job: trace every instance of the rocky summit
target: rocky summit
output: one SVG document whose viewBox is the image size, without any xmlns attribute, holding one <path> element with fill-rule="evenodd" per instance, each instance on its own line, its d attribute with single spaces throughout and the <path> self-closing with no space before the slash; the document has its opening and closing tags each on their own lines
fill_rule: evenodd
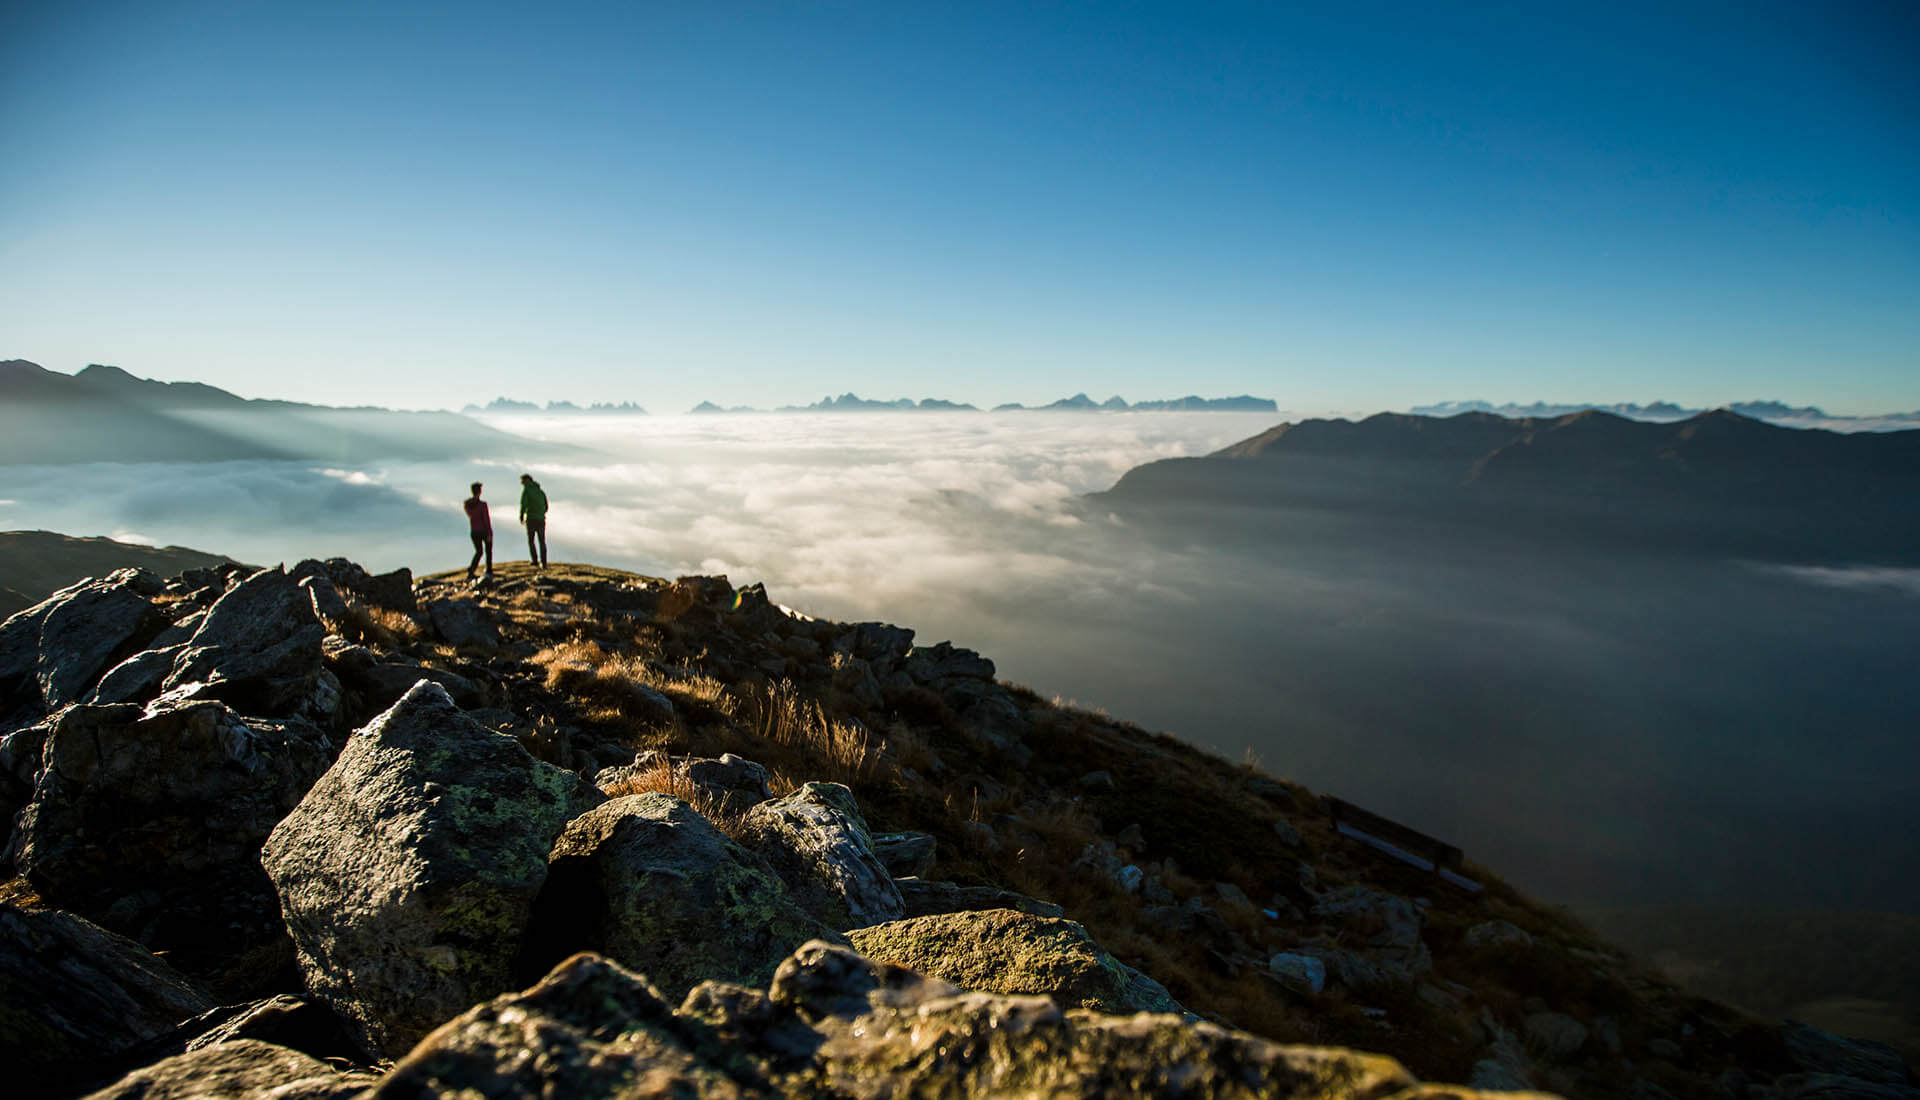
<svg viewBox="0 0 1920 1100">
<path fill-rule="evenodd" d="M 1422 870 L 1343 833 L 1319 797 L 1296 785 L 1001 681 L 990 658 L 895 625 L 814 620 L 720 577 L 652 578 L 587 567 L 508 568 L 489 586 L 366 571 L 338 558 L 258 571 L 228 564 L 165 578 L 134 568 L 75 583 L 0 624 L 0 1048 L 9 1096 L 300 1098 L 393 1097 L 1466 1097 L 1483 1090 L 1626 1098 L 1920 1097 L 1897 1051 L 1743 1013 L 1682 993 L 1573 921 L 1468 861 Z"/>
</svg>

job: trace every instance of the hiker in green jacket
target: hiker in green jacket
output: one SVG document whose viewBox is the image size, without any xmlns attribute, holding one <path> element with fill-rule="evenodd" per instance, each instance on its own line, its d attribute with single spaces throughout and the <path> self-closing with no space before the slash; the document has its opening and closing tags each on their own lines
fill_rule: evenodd
<svg viewBox="0 0 1920 1100">
<path fill-rule="evenodd" d="M 525 525 L 527 532 L 529 555 L 534 565 L 542 569 L 547 566 L 547 553 L 545 519 L 548 508 L 547 496 L 530 474 L 522 474 L 520 479 L 523 487 L 519 507 L 519 519 Z M 538 543 L 536 552 L 536 535 Z"/>
</svg>

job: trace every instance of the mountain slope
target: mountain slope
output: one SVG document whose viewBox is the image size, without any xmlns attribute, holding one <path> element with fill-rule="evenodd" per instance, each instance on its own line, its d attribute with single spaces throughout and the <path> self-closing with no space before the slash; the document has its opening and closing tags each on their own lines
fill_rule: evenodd
<svg viewBox="0 0 1920 1100">
<path fill-rule="evenodd" d="M 1511 419 L 1479 411 L 1443 419 L 1383 413 L 1358 422 L 1317 420 L 1281 425 L 1204 458 L 1168 460 L 1134 468 L 1095 501 L 1110 507 L 1193 517 L 1210 509 L 1314 508 L 1388 521 L 1439 521 L 1497 536 L 1619 541 L 1656 548 L 1738 553 L 1798 560 L 1864 559 L 1891 562 L 1920 561 L 1920 514 L 1905 504 L 1920 495 L 1920 431 L 1848 434 L 1773 426 L 1721 409 L 1673 422 L 1640 421 L 1590 410 L 1553 418 Z"/>
<path fill-rule="evenodd" d="M 228 563 L 230 559 L 178 546 L 156 547 L 120 542 L 106 538 L 79 538 L 46 531 L 0 531 L 0 620 L 32 605 L 72 583 L 91 576 L 100 576 L 121 568 L 145 568 L 165 576 L 189 569 L 210 568 Z"/>
<path fill-rule="evenodd" d="M 566 448 L 524 440 L 451 413 L 317 406 L 284 401 L 248 400 L 208 385 L 141 380 L 118 368 L 93 365 L 70 377 L 23 360 L 0 361 L 0 465 L 58 464 L 84 462 L 197 462 L 261 459 L 304 459 L 349 464 L 379 459 L 421 459 L 557 452 Z"/>
</svg>

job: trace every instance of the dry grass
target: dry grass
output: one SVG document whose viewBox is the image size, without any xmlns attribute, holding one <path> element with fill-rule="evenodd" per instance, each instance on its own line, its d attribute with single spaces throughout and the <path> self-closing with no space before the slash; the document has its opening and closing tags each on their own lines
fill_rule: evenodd
<svg viewBox="0 0 1920 1100">
<path fill-rule="evenodd" d="M 783 750 L 782 755 L 803 757 L 813 770 L 812 778 L 840 782 L 852 787 L 862 785 L 875 777 L 879 753 L 874 737 L 862 727 L 831 718 L 817 701 L 805 698 L 791 682 L 784 680 L 762 687 L 749 689 L 741 703 L 740 715 L 750 736 L 759 744 Z"/>
<path fill-rule="evenodd" d="M 420 642 L 425 636 L 425 630 L 413 617 L 396 610 L 353 602 L 347 605 L 347 620 L 343 627 L 346 635 L 354 641 L 387 649 L 398 649 Z"/>
<path fill-rule="evenodd" d="M 661 793 L 684 800 L 701 816 L 734 839 L 739 840 L 744 836 L 744 813 L 730 808 L 722 800 L 694 782 L 662 756 L 647 768 L 637 770 L 605 789 L 610 797 L 649 793 Z"/>
</svg>

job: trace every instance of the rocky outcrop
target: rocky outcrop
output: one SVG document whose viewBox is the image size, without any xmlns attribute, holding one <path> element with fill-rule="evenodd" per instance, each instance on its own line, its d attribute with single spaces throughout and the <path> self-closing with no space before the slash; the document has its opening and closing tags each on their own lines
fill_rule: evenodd
<svg viewBox="0 0 1920 1100">
<path fill-rule="evenodd" d="M 466 598 L 447 598 L 427 601 L 426 610 L 434 630 L 443 640 L 457 648 L 495 648 L 503 641 L 492 621 L 474 600 Z"/>
<path fill-rule="evenodd" d="M 278 935 L 278 908 L 256 861 L 260 845 L 330 764 L 334 747 L 320 731 L 303 721 L 242 718 L 221 702 L 205 700 L 146 712 L 135 706 L 73 705 L 49 723 L 31 800 L 19 818 L 16 865 L 46 898 L 159 948 L 263 942 Z"/>
<path fill-rule="evenodd" d="M 162 685 L 166 693 L 194 685 L 202 696 L 221 699 L 250 714 L 282 714 L 309 707 L 324 675 L 321 641 L 327 633 L 314 614 L 310 594 L 285 572 L 276 568 L 260 570 L 226 591 L 211 607 Z"/>
<path fill-rule="evenodd" d="M 900 919 L 906 910 L 892 876 L 875 855 L 866 822 L 849 788 L 837 783 L 809 783 L 789 796 L 755 805 L 746 814 L 741 828 L 751 846 L 773 866 L 798 904 L 822 923 L 841 931 Z"/>
<path fill-rule="evenodd" d="M 1286 1047 L 1172 1015 L 1110 1016 L 1062 1009 L 1047 998 L 981 995 L 823 943 L 810 943 L 784 961 L 767 992 L 717 983 L 702 984 L 676 1012 L 640 977 L 591 954 L 570 958 L 532 989 L 482 1005 L 454 1020 L 402 1060 L 374 1090 L 373 1097 L 560 1095 L 585 1099 L 641 1095 L 695 1097 L 804 1096 L 853 1100 L 887 1097 L 1101 1096 L 1223 1098 L 1470 1098 L 1471 1091 L 1423 1088 L 1393 1059 L 1325 1048 Z"/>
<path fill-rule="evenodd" d="M 172 1031 L 181 1021 L 211 1008 L 205 996 L 174 969 L 139 945 L 70 914 L 0 904 L 0 1061 L 4 1061 L 9 1091 L 30 1096 L 68 1093 L 136 1045 Z"/>
<path fill-rule="evenodd" d="M 463 1008 L 511 987 L 510 972 L 535 900 L 547 878 L 546 855 L 566 822 L 602 797 L 578 777 L 533 759 L 521 745 L 466 718 L 438 685 L 422 683 L 351 738 L 333 766 L 268 838 L 261 860 L 276 889 L 307 987 L 360 1027 L 374 1050 L 398 1053 Z"/>
<path fill-rule="evenodd" d="M 1181 1013 L 1185 1011 L 1159 983 L 1112 957 L 1076 922 L 1002 909 L 916 918 L 854 930 L 848 934 L 852 946 L 871 959 L 900 966 L 979 992 L 1048 996 L 1066 1008 L 1085 1008 L 1111 1013 L 1156 1012 Z"/>
<path fill-rule="evenodd" d="M 0 624 L 0 716 L 13 725 L 80 699 L 108 668 L 141 647 L 170 623 L 151 598 L 161 590 L 161 580 L 142 569 L 123 569 L 100 579 L 77 582 Z"/>
<path fill-rule="evenodd" d="M 661 989 L 675 998 L 703 979 L 764 983 L 780 960 L 805 940 L 834 934 L 792 902 L 767 864 L 716 829 L 682 800 L 652 792 L 613 799 L 572 821 L 552 847 L 550 877 L 529 948 L 554 954 L 587 947 L 646 974 Z"/>
<path fill-rule="evenodd" d="M 113 1085 L 90 1095 L 86 1100 L 349 1100 L 362 1094 L 374 1078 L 368 1073 L 343 1073 L 300 1052 L 253 1039 L 239 1039 L 176 1055 L 134 1072 Z"/>
</svg>

